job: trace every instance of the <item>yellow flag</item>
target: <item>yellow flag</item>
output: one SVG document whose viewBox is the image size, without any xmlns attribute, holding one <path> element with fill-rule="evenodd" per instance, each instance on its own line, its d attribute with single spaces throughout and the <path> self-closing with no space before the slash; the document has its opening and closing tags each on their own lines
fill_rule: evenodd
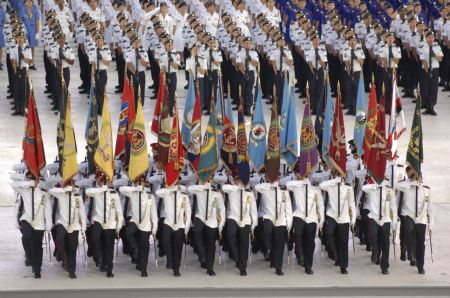
<svg viewBox="0 0 450 298">
<path fill-rule="evenodd" d="M 105 175 L 110 182 L 114 174 L 113 146 L 112 141 L 112 135 L 110 114 L 109 107 L 108 98 L 105 94 L 102 115 L 102 119 L 100 132 L 99 137 L 99 144 L 96 151 L 94 156 L 94 160 L 96 165 Z"/>
<path fill-rule="evenodd" d="M 146 141 L 145 124 L 144 115 L 141 100 L 138 100 L 137 110 L 136 115 L 135 121 L 133 129 L 132 140 L 130 151 L 130 160 L 128 174 L 130 180 L 133 181 L 137 180 L 139 177 L 147 171 L 149 167 L 148 160 L 148 150 Z"/>
<path fill-rule="evenodd" d="M 78 170 L 77 157 L 77 149 L 76 142 L 72 120 L 71 115 L 70 94 L 67 99 L 64 124 L 64 137 L 62 155 L 63 158 L 62 163 L 62 177 L 64 185 L 72 179 L 76 175 Z"/>
</svg>

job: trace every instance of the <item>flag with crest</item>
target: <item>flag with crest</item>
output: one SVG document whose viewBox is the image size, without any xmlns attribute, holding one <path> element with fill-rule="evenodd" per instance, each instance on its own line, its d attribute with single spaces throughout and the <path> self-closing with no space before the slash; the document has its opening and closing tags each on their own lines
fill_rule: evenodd
<svg viewBox="0 0 450 298">
<path fill-rule="evenodd" d="M 184 109 L 181 132 L 183 145 L 186 148 L 188 148 L 190 141 L 190 135 L 192 127 L 192 122 L 193 114 L 195 103 L 196 98 L 195 93 L 195 88 L 192 76 L 189 76 L 188 91 Z"/>
<path fill-rule="evenodd" d="M 284 131 L 280 130 L 280 141 L 281 153 L 284 158 L 291 169 L 294 168 L 298 160 L 298 135 L 297 131 L 296 110 L 296 97 L 293 85 L 287 95 L 288 108 L 286 121 Z"/>
<path fill-rule="evenodd" d="M 346 146 L 345 133 L 344 120 L 342 108 L 341 103 L 340 84 L 338 82 L 338 93 L 336 99 L 336 104 L 334 117 L 332 130 L 331 135 L 331 140 L 329 150 L 330 162 L 332 167 L 338 172 L 341 177 L 345 177 L 346 171 Z"/>
<path fill-rule="evenodd" d="M 271 116 L 271 121 L 269 129 L 267 148 L 265 159 L 265 166 L 266 180 L 268 183 L 272 183 L 278 180 L 279 176 L 280 166 L 280 143 L 279 130 L 278 115 L 277 100 L 275 100 L 272 107 Z"/>
<path fill-rule="evenodd" d="M 61 174 L 64 186 L 77 174 L 78 170 L 77 155 L 77 151 L 76 140 L 72 120 L 71 115 L 71 111 L 70 92 L 67 96 L 67 101 L 65 105 L 65 110 L 64 117 L 65 115 L 64 124 L 64 132 L 62 140 L 63 140 L 62 159 L 60 160 L 61 166 Z"/>
<path fill-rule="evenodd" d="M 361 157 L 363 154 L 363 145 L 364 135 L 366 127 L 366 122 L 367 118 L 366 111 L 365 95 L 363 74 L 361 74 L 358 85 L 357 97 L 356 108 L 356 113 L 353 139 L 354 139 L 356 146 L 358 155 Z"/>
<path fill-rule="evenodd" d="M 387 146 L 392 160 L 395 160 L 397 156 L 398 140 L 402 134 L 406 131 L 406 124 L 405 117 L 401 102 L 400 95 L 398 89 L 396 75 L 393 75 L 393 80 L 392 87 L 393 85 L 390 116 Z"/>
<path fill-rule="evenodd" d="M 114 163 L 113 146 L 112 137 L 111 122 L 108 98 L 105 94 L 103 107 L 102 112 L 101 126 L 99 138 L 99 144 L 95 153 L 94 158 L 97 168 L 101 170 L 109 181 L 113 181 L 112 180 L 114 173 Z"/>
<path fill-rule="evenodd" d="M 241 97 L 240 104 L 238 110 L 238 122 L 237 145 L 237 169 L 240 181 L 245 185 L 247 185 L 249 181 L 250 177 L 250 171 L 248 151 L 247 136 L 245 126 L 243 110 L 243 103 Z"/>
<path fill-rule="evenodd" d="M 248 150 L 251 161 L 253 165 L 253 169 L 257 172 L 260 172 L 264 167 L 265 162 L 266 144 L 266 125 L 264 116 L 264 112 L 261 93 L 261 89 L 257 86 L 255 94 L 256 98 L 255 108 L 252 120 L 249 138 Z"/>
<path fill-rule="evenodd" d="M 418 178 L 420 179 L 422 178 L 421 165 L 423 162 L 424 157 L 423 154 L 423 137 L 421 115 L 421 99 L 420 92 L 417 92 L 416 105 L 413 119 L 412 124 L 410 137 L 406 159 L 406 163 L 412 168 Z"/>
<path fill-rule="evenodd" d="M 88 110 L 88 114 L 86 126 L 85 131 L 86 149 L 87 159 L 88 165 L 86 174 L 90 174 L 94 173 L 96 168 L 94 160 L 94 155 L 98 145 L 98 119 L 97 114 L 98 108 L 94 90 L 94 86 L 92 83 L 90 92 Z"/>
<path fill-rule="evenodd" d="M 161 111 L 159 119 L 158 127 L 159 131 L 157 135 L 158 139 L 158 145 L 157 149 L 158 155 L 158 161 L 161 167 L 165 169 L 167 165 L 169 152 L 170 141 L 170 137 L 172 128 L 169 107 L 168 94 L 167 86 L 163 86 L 165 89 L 161 104 Z"/>
<path fill-rule="evenodd" d="M 184 149 L 182 145 L 182 140 L 179 127 L 179 121 L 178 112 L 175 103 L 175 109 L 172 126 L 170 141 L 168 161 L 166 168 L 166 183 L 167 187 L 171 187 L 177 183 L 179 179 L 180 173 L 183 169 L 184 165 Z"/>
<path fill-rule="evenodd" d="M 235 125 L 232 118 L 231 100 L 228 96 L 224 103 L 223 127 L 222 140 L 220 150 L 220 156 L 223 162 L 223 164 L 227 169 L 231 175 L 236 176 L 238 175 L 237 168 L 237 138 L 236 134 Z"/>
<path fill-rule="evenodd" d="M 333 124 L 333 118 L 334 110 L 333 101 L 331 95 L 331 89 L 328 79 L 327 81 L 326 99 L 325 110 L 325 116 L 323 124 L 322 146 L 321 147 L 322 157 L 324 161 L 330 166 L 331 166 L 330 154 L 329 153 L 331 137 L 331 131 Z"/>
<path fill-rule="evenodd" d="M 215 104 L 212 100 L 210 110 L 210 115 L 203 141 L 200 153 L 200 160 L 199 160 L 197 176 L 201 184 L 207 183 L 210 178 L 213 177 L 218 166 L 218 154 L 216 130 L 216 125 Z"/>
<path fill-rule="evenodd" d="M 367 165 L 369 161 L 370 157 L 370 150 L 371 146 L 374 141 L 375 132 L 377 121 L 378 110 L 377 101 L 376 88 L 373 80 L 372 82 L 369 99 L 367 117 L 363 143 L 363 147 L 364 161 L 365 165 Z"/>
<path fill-rule="evenodd" d="M 199 91 L 196 87 L 195 94 L 195 100 L 194 109 L 192 115 L 191 127 L 189 144 L 187 150 L 187 157 L 192 168 L 197 173 L 199 166 L 200 155 L 201 149 L 201 112 Z"/>
</svg>

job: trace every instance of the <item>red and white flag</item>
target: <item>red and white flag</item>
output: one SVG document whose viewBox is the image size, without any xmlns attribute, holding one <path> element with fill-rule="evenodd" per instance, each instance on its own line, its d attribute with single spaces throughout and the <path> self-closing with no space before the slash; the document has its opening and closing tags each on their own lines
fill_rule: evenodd
<svg viewBox="0 0 450 298">
<path fill-rule="evenodd" d="M 388 133 L 387 148 L 392 160 L 395 160 L 397 155 L 398 140 L 402 134 L 406 131 L 406 124 L 405 119 L 404 112 L 402 108 L 400 96 L 398 89 L 396 76 L 394 73 L 393 78 L 393 83 L 391 107 L 389 126 Z"/>
</svg>

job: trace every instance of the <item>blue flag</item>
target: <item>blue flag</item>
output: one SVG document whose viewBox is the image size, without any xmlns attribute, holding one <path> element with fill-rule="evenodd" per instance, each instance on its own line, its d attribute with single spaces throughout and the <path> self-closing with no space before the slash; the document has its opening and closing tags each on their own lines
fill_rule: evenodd
<svg viewBox="0 0 450 298">
<path fill-rule="evenodd" d="M 287 119 L 289 110 L 290 100 L 290 94 L 291 90 L 287 90 L 289 89 L 288 85 L 288 81 L 286 78 L 284 81 L 283 90 L 283 94 L 281 112 L 279 125 L 280 147 L 280 152 L 285 152 L 286 150 L 286 140 L 288 131 L 287 128 Z"/>
<path fill-rule="evenodd" d="M 329 151 L 331 135 L 331 131 L 333 123 L 333 116 L 334 112 L 333 109 L 333 105 L 330 88 L 329 81 L 327 81 L 326 99 L 325 116 L 323 128 L 322 145 L 322 157 L 324 161 L 328 164 L 330 164 L 330 156 Z"/>
<path fill-rule="evenodd" d="M 182 123 L 182 131 L 181 129 L 182 141 L 185 148 L 189 147 L 190 139 L 190 135 L 192 127 L 192 118 L 195 102 L 195 86 L 193 82 L 192 76 L 189 76 L 189 86 L 185 105 Z"/>
<path fill-rule="evenodd" d="M 365 97 L 363 77 L 362 72 L 359 80 L 357 97 L 356 110 L 355 124 L 354 129 L 354 140 L 356 144 L 358 155 L 362 157 L 363 151 L 363 143 L 367 117 L 366 113 L 367 109 L 366 108 Z"/>
<path fill-rule="evenodd" d="M 295 92 L 292 86 L 289 93 L 290 97 L 289 101 L 287 117 L 286 122 L 284 129 L 284 137 L 282 134 L 280 129 L 280 138 L 284 142 L 280 144 L 281 146 L 281 153 L 284 158 L 291 169 L 293 169 L 298 159 L 298 136 L 297 132 L 296 109 L 296 97 Z"/>
<path fill-rule="evenodd" d="M 255 111 L 253 116 L 249 138 L 248 150 L 251 161 L 256 172 L 261 171 L 264 167 L 265 162 L 266 144 L 266 137 L 267 133 L 262 100 L 261 91 L 259 87 L 256 91 L 256 96 Z"/>
</svg>

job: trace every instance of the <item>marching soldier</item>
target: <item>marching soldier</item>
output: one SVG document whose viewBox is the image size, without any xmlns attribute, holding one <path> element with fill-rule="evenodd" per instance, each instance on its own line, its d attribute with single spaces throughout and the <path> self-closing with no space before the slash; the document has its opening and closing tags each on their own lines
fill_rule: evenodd
<svg viewBox="0 0 450 298">
<path fill-rule="evenodd" d="M 434 216 L 431 199 L 429 192 L 429 188 L 419 181 L 419 179 L 412 168 L 408 166 L 406 169 L 408 180 L 402 181 L 397 183 L 396 188 L 403 193 L 403 204 L 399 206 L 399 213 L 405 217 L 405 236 L 407 244 L 408 254 L 411 266 L 417 266 L 419 274 L 425 274 L 424 266 L 425 244 L 425 237 L 427 225 L 431 238 L 432 229 L 434 225 Z"/>
<path fill-rule="evenodd" d="M 121 186 L 119 192 L 129 198 L 130 219 L 125 231 L 130 250 L 130 255 L 136 260 L 137 264 L 136 268 L 141 271 L 141 277 L 148 277 L 147 268 L 149 253 L 149 238 L 151 233 L 155 237 L 158 225 L 158 219 L 156 201 L 149 188 L 145 187 L 145 178 L 143 175 L 142 177 L 135 186 Z"/>
<path fill-rule="evenodd" d="M 89 54 L 89 61 L 92 66 L 92 73 L 94 74 L 95 84 L 95 94 L 98 106 L 98 114 L 100 115 L 102 112 L 106 86 L 107 84 L 107 71 L 110 63 L 112 59 L 111 52 L 104 40 L 104 36 L 99 32 L 97 32 L 94 37 L 96 44 L 95 50 Z"/>
<path fill-rule="evenodd" d="M 207 183 L 203 185 L 193 185 L 188 188 L 189 193 L 195 197 L 194 201 L 193 210 L 195 214 L 195 219 L 193 225 L 193 237 L 201 265 L 201 267 L 207 270 L 207 274 L 211 276 L 215 276 L 214 269 L 213 271 L 216 248 L 216 240 L 222 238 L 222 230 L 225 223 L 225 207 L 222 195 L 218 192 L 213 190 L 210 183 Z"/>
<path fill-rule="evenodd" d="M 365 56 L 360 44 L 358 44 L 354 35 L 352 35 L 347 39 L 349 46 L 342 53 L 343 57 L 343 61 L 345 65 L 347 72 L 346 77 L 349 79 L 343 81 L 343 85 L 345 92 L 346 96 L 344 101 L 344 105 L 349 108 L 347 115 L 356 115 L 356 103 L 357 99 L 358 85 L 361 75 L 362 67 L 364 62 Z"/>
<path fill-rule="evenodd" d="M 106 272 L 106 276 L 109 278 L 114 277 L 112 272 L 113 268 L 114 242 L 118 236 L 123 223 L 123 214 L 118 193 L 107 186 L 106 182 L 106 178 L 100 170 L 97 170 L 96 181 L 96 186 L 86 189 L 86 196 L 93 198 L 91 237 L 92 237 L 93 250 L 93 256 L 97 267 L 100 267 L 101 272 Z"/>
<path fill-rule="evenodd" d="M 325 200 L 324 205 L 324 213 L 326 217 L 326 231 L 327 243 L 330 255 L 335 262 L 335 265 L 340 266 L 340 270 L 341 274 L 348 274 L 347 268 L 348 266 L 348 252 L 349 226 L 352 230 L 356 220 L 356 214 L 353 188 L 350 186 L 343 183 L 343 179 L 341 177 L 337 177 L 321 183 L 319 184 L 320 189 L 327 192 L 328 196 Z"/>
<path fill-rule="evenodd" d="M 253 48 L 252 41 L 250 37 L 245 37 L 243 40 L 244 47 L 237 53 L 236 62 L 240 71 L 242 75 L 241 90 L 240 96 L 243 100 L 244 115 L 250 118 L 251 114 L 251 110 L 253 102 L 253 92 L 257 74 L 258 74 L 259 62 L 258 54 Z"/>
<path fill-rule="evenodd" d="M 291 201 L 288 192 L 280 189 L 277 182 L 273 183 L 265 183 L 257 184 L 255 187 L 256 192 L 261 193 L 261 200 L 260 207 L 264 215 L 263 216 L 264 245 L 266 249 L 265 257 L 266 261 L 270 261 L 272 266 L 276 269 L 276 274 L 279 276 L 285 275 L 282 270 L 284 249 L 286 240 L 292 226 L 292 210 Z"/>
<path fill-rule="evenodd" d="M 168 92 L 169 112 L 171 117 L 173 117 L 174 107 L 175 102 L 176 98 L 175 99 L 175 94 L 177 87 L 177 72 L 181 64 L 180 55 L 174 50 L 172 38 L 165 41 L 165 47 L 166 51 L 159 59 L 161 65 L 160 67 L 166 74 L 166 80 L 168 88 Z"/>
<path fill-rule="evenodd" d="M 324 81 L 325 73 L 324 73 L 327 68 L 327 54 L 325 49 L 320 43 L 320 36 L 317 34 L 313 34 L 310 39 L 312 47 L 305 51 L 305 59 L 309 67 L 308 79 L 309 87 L 309 93 L 313 115 L 316 114 L 317 106 L 319 102 L 323 96 L 324 88 Z"/>
<path fill-rule="evenodd" d="M 226 225 L 227 239 L 230 250 L 230 255 L 236 263 L 236 267 L 240 270 L 240 276 L 247 276 L 247 268 L 249 248 L 249 242 L 250 234 L 253 235 L 254 230 L 258 223 L 258 218 L 256 202 L 253 192 L 248 190 L 237 180 L 235 183 L 222 185 L 222 190 L 225 194 L 225 199 L 227 211 L 227 220 Z"/>
<path fill-rule="evenodd" d="M 84 203 L 83 199 L 78 191 L 74 187 L 74 182 L 72 181 L 71 185 L 64 187 L 58 187 L 50 189 L 49 193 L 55 198 L 53 209 L 54 211 L 56 209 L 55 221 L 56 237 L 56 244 L 62 259 L 62 267 L 69 272 L 69 276 L 72 280 L 76 278 L 75 272 L 76 266 L 76 255 L 78 244 L 79 231 L 85 239 L 86 223 L 86 217 Z"/>
<path fill-rule="evenodd" d="M 51 210 L 51 205 L 44 191 L 41 190 L 39 183 L 32 176 L 27 174 L 26 180 L 14 182 L 12 186 L 15 192 L 19 194 L 20 201 L 16 202 L 17 209 L 15 209 L 17 218 L 22 236 L 22 244 L 25 251 L 25 266 L 31 266 L 34 274 L 34 278 L 38 279 L 41 278 L 42 257 L 43 255 L 42 240 L 45 232 L 49 233 L 52 227 Z"/>
<path fill-rule="evenodd" d="M 130 37 L 130 42 L 131 46 L 129 50 L 126 55 L 126 63 L 129 77 L 132 77 L 134 88 L 134 94 L 136 101 L 138 98 L 138 90 L 140 89 L 141 94 L 139 95 L 142 101 L 142 105 L 144 105 L 145 97 L 145 72 L 146 68 L 149 64 L 149 61 L 147 53 L 141 46 L 141 40 L 138 34 L 135 34 Z M 137 104 L 136 106 L 137 110 Z"/>
<path fill-rule="evenodd" d="M 200 53 L 200 46 L 198 43 L 194 43 L 191 49 L 191 57 L 188 58 L 186 62 L 186 70 L 192 75 L 194 79 L 194 83 L 198 86 L 200 95 L 200 104 L 202 108 L 206 104 L 206 100 L 204 92 L 203 93 L 204 87 L 204 77 L 207 70 L 207 66 L 206 61 L 203 57 L 199 55 Z"/>
<path fill-rule="evenodd" d="M 284 36 L 279 35 L 276 40 L 277 48 L 272 51 L 270 55 L 270 59 L 273 69 L 275 73 L 275 83 L 277 100 L 278 112 L 281 115 L 281 111 L 283 96 L 282 97 L 283 91 L 284 79 L 290 79 L 288 74 L 289 68 L 293 63 L 292 53 L 289 49 L 285 44 Z M 285 76 L 287 73 L 287 78 Z"/>
<path fill-rule="evenodd" d="M 215 102 L 217 95 L 216 93 L 219 80 L 219 71 L 223 60 L 222 58 L 222 54 L 220 50 L 217 45 L 217 40 L 213 35 L 208 42 L 208 49 L 204 52 L 205 56 L 205 60 L 207 63 L 208 81 L 205 83 L 208 85 L 206 97 L 206 114 L 208 114 L 210 110 L 210 101 L 213 100 Z"/>
<path fill-rule="evenodd" d="M 396 230 L 397 218 L 397 210 L 395 194 L 393 189 L 388 186 L 390 184 L 385 179 L 381 185 L 373 184 L 367 184 L 362 187 L 362 191 L 367 194 L 366 201 L 366 205 L 369 212 L 368 216 L 369 218 L 368 225 L 369 235 L 369 239 L 372 249 L 372 254 L 371 259 L 372 263 L 381 265 L 382 274 L 389 275 L 389 260 L 390 238 L 390 232 Z"/>
<path fill-rule="evenodd" d="M 295 251 L 297 258 L 298 265 L 304 266 L 306 274 L 313 274 L 312 266 L 315 247 L 315 238 L 317 227 L 321 230 L 324 222 L 324 206 L 321 192 L 317 187 L 312 185 L 307 177 L 305 179 L 293 180 L 286 183 L 287 189 L 292 192 L 294 197 L 293 200 L 294 204 L 293 213 L 293 227 L 295 246 Z"/>
<path fill-rule="evenodd" d="M 189 197 L 181 192 L 177 186 L 167 188 L 162 188 L 156 191 L 156 195 L 162 199 L 164 208 L 165 218 L 162 233 L 162 240 L 167 260 L 167 269 L 172 269 L 174 277 L 179 277 L 183 246 L 183 242 L 188 239 L 188 234 L 191 223 L 191 207 Z"/>
</svg>

